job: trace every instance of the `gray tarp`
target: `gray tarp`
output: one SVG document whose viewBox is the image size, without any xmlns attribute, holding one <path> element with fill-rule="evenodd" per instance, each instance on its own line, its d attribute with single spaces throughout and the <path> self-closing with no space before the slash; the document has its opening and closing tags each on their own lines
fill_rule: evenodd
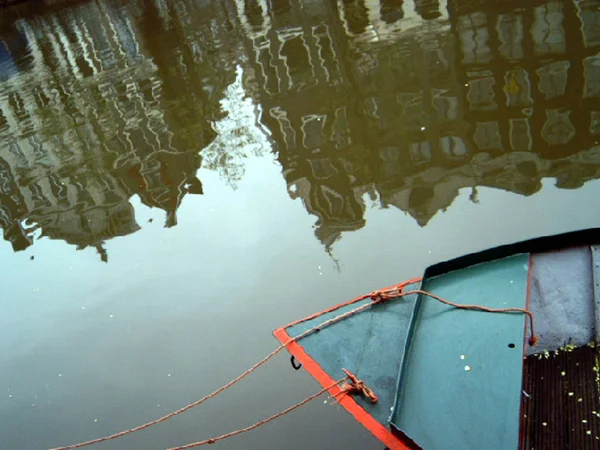
<svg viewBox="0 0 600 450">
<path fill-rule="evenodd" d="M 535 331 L 540 340 L 535 347 L 526 346 L 526 355 L 542 352 L 556 350 L 567 345 L 579 346 L 585 345 L 596 339 L 600 330 L 600 279 L 599 275 L 600 248 L 584 246 L 564 250 L 532 255 L 533 267 L 531 275 L 529 306 L 535 317 Z"/>
</svg>

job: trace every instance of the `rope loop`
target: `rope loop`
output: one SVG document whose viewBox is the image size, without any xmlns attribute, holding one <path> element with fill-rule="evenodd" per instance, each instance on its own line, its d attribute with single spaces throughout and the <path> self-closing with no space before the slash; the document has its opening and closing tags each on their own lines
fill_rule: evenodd
<svg viewBox="0 0 600 450">
<path fill-rule="evenodd" d="M 395 287 L 378 290 L 373 291 L 369 295 L 372 301 L 378 303 L 386 301 L 396 297 L 402 296 L 404 288 L 402 285 L 401 287 L 393 286 Z"/>
</svg>

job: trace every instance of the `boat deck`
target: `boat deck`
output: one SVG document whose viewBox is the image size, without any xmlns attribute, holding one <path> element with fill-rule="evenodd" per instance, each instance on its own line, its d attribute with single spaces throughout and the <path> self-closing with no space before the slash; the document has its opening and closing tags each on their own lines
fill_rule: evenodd
<svg viewBox="0 0 600 450">
<path fill-rule="evenodd" d="M 416 444 L 426 449 L 454 449 L 483 448 L 487 450 L 522 449 L 600 449 L 600 353 L 588 343 L 597 341 L 600 331 L 600 248 L 592 244 L 600 240 L 599 230 L 594 229 L 508 245 L 438 264 L 427 269 L 420 282 L 406 287 L 407 292 L 418 288 L 421 292 L 373 303 L 371 298 L 360 298 L 277 330 L 275 334 L 282 343 L 316 326 L 319 331 L 302 338 L 287 348 L 324 387 L 343 377 L 343 369 L 350 370 L 378 395 L 379 401 L 375 404 L 360 396 L 345 396 L 339 403 L 391 450 L 412 449 Z M 371 302 L 372 306 L 323 328 L 322 323 Z M 526 313 L 535 315 L 535 329 L 533 333 Z M 436 296 L 469 308 L 458 307 L 440 301 Z M 530 346 L 529 339 L 534 333 L 538 342 L 535 347 Z M 488 308 L 488 312 L 473 309 L 473 305 Z"/>
</svg>

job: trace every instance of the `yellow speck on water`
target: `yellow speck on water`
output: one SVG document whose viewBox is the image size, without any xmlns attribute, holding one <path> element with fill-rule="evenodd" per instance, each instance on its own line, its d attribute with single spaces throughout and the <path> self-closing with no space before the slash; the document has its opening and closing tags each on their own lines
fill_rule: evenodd
<svg viewBox="0 0 600 450">
<path fill-rule="evenodd" d="M 588 421 L 584 419 L 583 421 L 582 419 L 582 423 L 585 423 L 583 424 L 588 423 Z"/>
<path fill-rule="evenodd" d="M 521 89 L 519 85 L 516 81 L 516 73 L 512 72 L 509 76 L 505 87 L 505 91 L 509 94 L 515 94 L 519 93 Z"/>
<path fill-rule="evenodd" d="M 565 376 L 566 374 L 565 370 L 564 372 L 563 370 L 561 373 L 561 376 Z"/>
<path fill-rule="evenodd" d="M 575 394 L 573 392 L 569 392 L 568 394 L 569 396 L 573 396 Z"/>
<path fill-rule="evenodd" d="M 542 423 L 543 426 L 547 426 L 547 423 L 545 422 Z"/>
<path fill-rule="evenodd" d="M 584 400 L 582 398 L 578 398 L 578 402 L 582 402 Z"/>
<path fill-rule="evenodd" d="M 591 430 L 588 430 L 586 433 L 586 434 L 591 435 Z"/>
</svg>

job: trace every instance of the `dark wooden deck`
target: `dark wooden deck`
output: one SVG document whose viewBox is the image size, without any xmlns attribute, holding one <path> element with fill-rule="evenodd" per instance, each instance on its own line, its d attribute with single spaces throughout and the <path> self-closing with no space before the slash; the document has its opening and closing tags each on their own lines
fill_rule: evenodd
<svg viewBox="0 0 600 450">
<path fill-rule="evenodd" d="M 600 400 L 598 370 L 600 363 L 600 347 L 585 346 L 540 357 L 536 355 L 527 358 L 524 365 L 521 450 L 546 450 L 565 449 L 590 450 L 600 448 Z"/>
</svg>

